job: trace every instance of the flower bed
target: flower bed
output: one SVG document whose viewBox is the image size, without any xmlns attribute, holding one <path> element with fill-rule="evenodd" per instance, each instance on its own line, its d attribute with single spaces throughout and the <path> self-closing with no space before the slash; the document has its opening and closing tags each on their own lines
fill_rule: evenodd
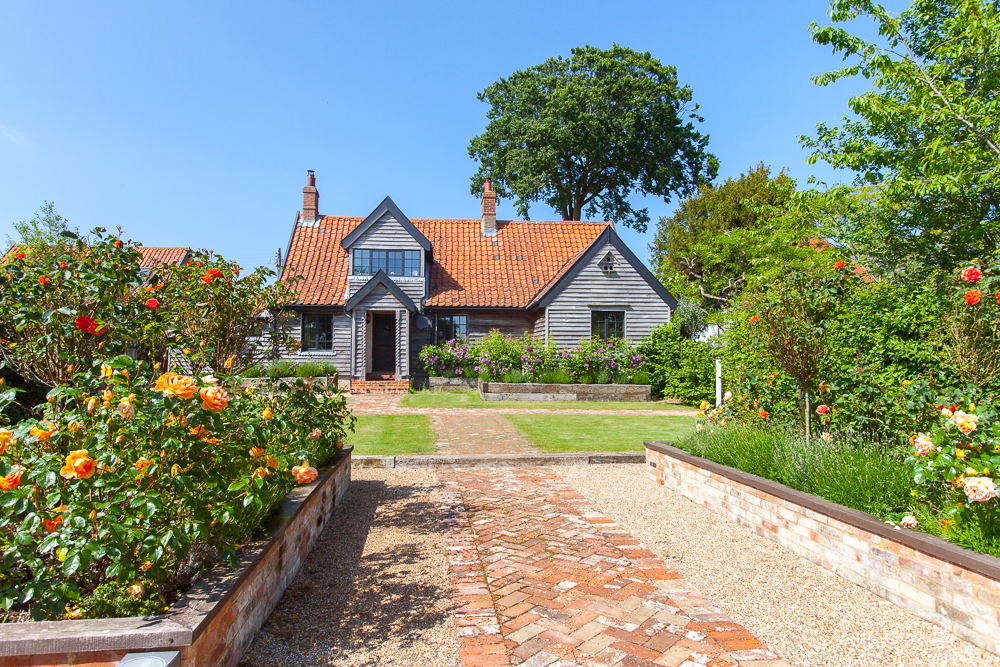
<svg viewBox="0 0 1000 667">
<path fill-rule="evenodd" d="M 585 338 L 578 347 L 560 351 L 551 345 L 527 335 L 517 338 L 494 331 L 480 340 L 472 343 L 452 340 L 440 345 L 425 346 L 419 355 L 430 376 L 478 378 L 488 382 L 562 384 L 626 384 L 649 385 L 649 374 L 645 371 L 646 360 L 631 340 L 613 339 L 606 341 Z"/>
<path fill-rule="evenodd" d="M 269 522 L 266 540 L 250 544 L 239 553 L 239 564 L 233 568 L 218 567 L 209 572 L 198 584 L 161 616 L 104 620 L 70 620 L 0 625 L 0 664 L 88 665 L 92 667 L 114 667 L 125 654 L 136 651 L 174 650 L 180 652 L 182 667 L 232 667 L 238 664 L 242 655 L 294 576 L 350 486 L 351 451 L 348 447 L 314 482 L 295 487 L 285 498 Z"/>
<path fill-rule="evenodd" d="M 480 397 L 485 401 L 502 401 L 506 400 L 523 401 L 649 401 L 651 397 L 651 386 L 634 384 L 556 384 L 534 383 L 508 383 L 486 382 L 480 380 L 478 386 Z"/>
<path fill-rule="evenodd" d="M 1000 653 L 1000 559 L 966 550 L 936 537 L 903 528 L 870 515 L 700 457 L 662 443 L 646 442 L 648 470 L 653 480 L 791 550 L 797 554 L 869 590 L 904 609 L 951 632 L 988 651 Z"/>
<path fill-rule="evenodd" d="M 293 486 L 315 480 L 316 470 L 308 461 L 320 464 L 336 456 L 352 420 L 339 393 L 319 392 L 302 381 L 284 388 L 280 396 L 251 391 L 229 394 L 213 377 L 193 378 L 172 373 L 160 374 L 147 364 L 122 355 L 94 365 L 93 372 L 76 372 L 69 381 L 51 391 L 41 419 L 24 421 L 0 432 L 0 538 L 5 576 L 0 581 L 0 598 L 8 620 L 121 617 L 161 613 L 215 562 L 235 563 L 237 547 L 247 540 Z"/>
</svg>

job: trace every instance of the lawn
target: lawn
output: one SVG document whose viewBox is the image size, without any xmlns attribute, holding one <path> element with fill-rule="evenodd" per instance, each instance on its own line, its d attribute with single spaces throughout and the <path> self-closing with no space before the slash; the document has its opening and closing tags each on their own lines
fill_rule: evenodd
<svg viewBox="0 0 1000 667">
<path fill-rule="evenodd" d="M 354 455 L 403 455 L 432 454 L 436 452 L 434 436 L 429 416 L 424 415 L 359 415 L 354 433 L 345 437 L 345 444 L 354 445 Z"/>
<path fill-rule="evenodd" d="M 572 415 L 550 414 L 505 414 L 505 418 L 517 428 L 521 435 L 545 453 L 572 452 L 623 451 L 644 450 L 643 442 L 647 440 L 671 441 L 693 432 L 697 421 L 694 417 L 674 416 Z"/>
<path fill-rule="evenodd" d="M 695 409 L 690 406 L 660 402 L 567 401 L 483 401 L 476 391 L 420 391 L 404 396 L 401 400 L 400 406 L 418 408 L 499 408 L 572 409 L 662 410 L 667 411 L 688 410 Z"/>
</svg>

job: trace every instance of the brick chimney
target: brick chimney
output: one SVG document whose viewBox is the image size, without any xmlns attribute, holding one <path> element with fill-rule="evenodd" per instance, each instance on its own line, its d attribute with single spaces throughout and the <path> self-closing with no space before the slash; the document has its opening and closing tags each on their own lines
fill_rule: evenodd
<svg viewBox="0 0 1000 667">
<path fill-rule="evenodd" d="M 492 190 L 491 181 L 487 179 L 484 185 L 484 190 L 482 198 L 482 212 L 481 227 L 483 236 L 493 236 L 497 234 L 496 211 L 496 206 L 497 194 Z"/>
<path fill-rule="evenodd" d="M 303 203 L 302 218 L 304 223 L 314 223 L 319 216 L 318 207 L 319 193 L 315 186 L 315 176 L 313 170 L 308 170 L 307 180 L 307 184 L 303 189 Z"/>
</svg>

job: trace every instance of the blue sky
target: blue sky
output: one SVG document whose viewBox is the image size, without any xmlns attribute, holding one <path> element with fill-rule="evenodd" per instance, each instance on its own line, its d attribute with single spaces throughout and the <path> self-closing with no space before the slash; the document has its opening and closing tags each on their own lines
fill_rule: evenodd
<svg viewBox="0 0 1000 667">
<path fill-rule="evenodd" d="M 614 42 L 644 51 L 677 68 L 681 82 L 691 85 L 724 178 L 761 161 L 803 180 L 812 174 L 834 182 L 842 176 L 808 164 L 796 138 L 820 122 L 840 119 L 859 80 L 819 89 L 808 77 L 836 67 L 840 59 L 809 39 L 808 24 L 826 21 L 827 3 L 821 0 L 605 2 L 274 2 L 5 2 L 0 7 L 0 239 L 12 232 L 11 222 L 30 218 L 44 200 L 52 200 L 73 225 L 117 227 L 147 245 L 182 245 L 211 248 L 248 266 L 271 262 L 275 249 L 286 243 L 308 169 L 316 170 L 322 214 L 366 215 L 388 194 L 410 217 L 479 217 L 479 205 L 468 189 L 475 166 L 466 153 L 469 140 L 484 129 L 486 107 L 475 94 L 497 79 L 586 43 L 606 48 Z M 645 235 L 619 230 L 639 256 L 646 259 L 653 228 Z M 652 220 L 669 214 L 678 202 L 646 197 Z M 533 220 L 558 217 L 543 204 L 531 210 Z M 500 201 L 498 218 L 514 217 L 513 205 Z"/>
</svg>

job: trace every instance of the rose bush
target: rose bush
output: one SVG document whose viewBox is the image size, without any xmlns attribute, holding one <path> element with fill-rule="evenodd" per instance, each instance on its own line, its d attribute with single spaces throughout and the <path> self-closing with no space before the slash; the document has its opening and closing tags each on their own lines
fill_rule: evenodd
<svg viewBox="0 0 1000 667">
<path fill-rule="evenodd" d="M 438 345 L 427 345 L 419 352 L 419 357 L 429 375 L 433 377 L 474 377 L 478 374 L 475 369 L 478 359 L 478 346 L 474 343 L 452 339 Z"/>
<path fill-rule="evenodd" d="M 135 596 L 131 586 L 156 608 L 169 604 L 195 572 L 215 559 L 234 560 L 237 550 L 294 484 L 315 480 L 317 467 L 339 453 L 342 435 L 353 427 L 353 417 L 346 411 L 344 397 L 336 392 L 321 392 L 301 380 L 278 395 L 228 389 L 214 377 L 196 378 L 158 371 L 147 362 L 121 355 L 75 373 L 69 381 L 50 391 L 42 417 L 0 430 L 0 546 L 3 560 L 0 602 L 8 613 L 29 612 L 36 620 L 88 614 L 88 595 L 100 586 L 114 586 L 124 596 Z"/>
</svg>

